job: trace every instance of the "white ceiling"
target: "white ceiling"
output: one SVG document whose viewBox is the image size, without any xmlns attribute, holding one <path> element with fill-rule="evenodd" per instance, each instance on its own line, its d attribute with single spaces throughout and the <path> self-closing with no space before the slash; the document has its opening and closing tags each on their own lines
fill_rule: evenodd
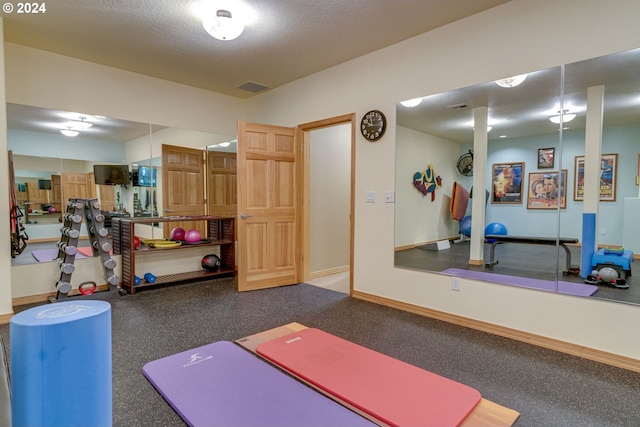
<svg viewBox="0 0 640 427">
<path fill-rule="evenodd" d="M 46 3 L 46 12 L 38 14 L 3 13 L 5 40 L 14 43 L 242 98 L 251 97 L 254 93 L 236 88 L 247 82 L 253 82 L 273 88 L 344 62 L 504 3 L 509 0 L 188 0 L 55 0 Z M 234 41 L 218 41 L 207 34 L 196 11 L 210 3 L 214 12 L 219 8 L 229 9 L 234 17 L 247 21 L 244 33 Z"/>
<path fill-rule="evenodd" d="M 561 92 L 565 96 L 563 109 L 578 115 L 574 120 L 564 124 L 564 129 L 581 129 L 585 127 L 587 95 L 587 87 L 604 85 L 604 126 L 610 126 L 640 122 L 640 49 L 636 49 L 570 64 L 564 66 L 564 87 L 560 84 L 563 79 L 561 66 L 531 73 L 521 85 L 513 88 L 504 88 L 490 82 L 426 97 L 418 107 L 412 108 L 398 107 L 397 121 L 399 125 L 457 142 L 468 143 L 473 141 L 473 107 L 488 107 L 489 125 L 493 126 L 489 134 L 489 140 L 496 140 L 503 136 L 509 138 L 555 133 L 559 131 L 559 126 L 549 121 L 549 117 L 560 110 Z"/>
</svg>

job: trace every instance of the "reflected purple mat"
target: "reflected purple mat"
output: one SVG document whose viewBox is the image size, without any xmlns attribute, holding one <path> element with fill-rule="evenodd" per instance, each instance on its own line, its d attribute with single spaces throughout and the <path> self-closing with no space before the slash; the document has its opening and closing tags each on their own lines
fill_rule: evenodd
<svg viewBox="0 0 640 427">
<path fill-rule="evenodd" d="M 486 281 L 503 284 L 529 288 L 556 292 L 556 282 L 547 280 L 535 279 L 523 277 L 498 274 L 479 271 L 452 268 L 441 271 L 443 273 L 455 276 Z M 598 290 L 598 286 L 578 283 L 559 281 L 557 283 L 557 292 L 565 294 L 581 296 L 591 296 Z"/>
<path fill-rule="evenodd" d="M 32 255 L 36 261 L 41 262 L 49 262 L 53 261 L 57 258 L 59 250 L 57 248 L 55 249 L 36 250 L 32 251 Z M 76 259 L 87 258 L 79 252 L 78 252 L 77 251 L 76 256 L 75 255 Z"/>
</svg>

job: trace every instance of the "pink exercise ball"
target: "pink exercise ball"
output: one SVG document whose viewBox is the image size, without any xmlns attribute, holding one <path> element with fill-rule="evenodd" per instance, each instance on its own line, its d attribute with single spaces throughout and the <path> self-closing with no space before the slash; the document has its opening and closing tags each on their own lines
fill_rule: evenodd
<svg viewBox="0 0 640 427">
<path fill-rule="evenodd" d="M 184 240 L 185 238 L 185 230 L 180 227 L 176 227 L 171 230 L 170 235 L 170 239 L 173 240 Z"/>
<path fill-rule="evenodd" d="M 51 206 L 48 210 L 49 213 L 57 213 L 57 208 L 56 208 L 52 206 L 52 208 Z"/>
<path fill-rule="evenodd" d="M 200 242 L 201 238 L 200 232 L 195 229 L 191 229 L 186 232 L 186 233 L 184 237 L 185 242 L 192 243 Z"/>
</svg>

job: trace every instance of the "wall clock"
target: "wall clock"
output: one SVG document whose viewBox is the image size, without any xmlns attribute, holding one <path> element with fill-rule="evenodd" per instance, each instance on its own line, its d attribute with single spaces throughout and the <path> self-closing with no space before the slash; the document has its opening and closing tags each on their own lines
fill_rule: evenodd
<svg viewBox="0 0 640 427">
<path fill-rule="evenodd" d="M 382 112 L 378 110 L 373 110 L 366 113 L 363 117 L 361 121 L 361 132 L 364 138 L 371 142 L 379 140 L 383 135 L 386 129 L 387 125 L 386 118 Z"/>
</svg>

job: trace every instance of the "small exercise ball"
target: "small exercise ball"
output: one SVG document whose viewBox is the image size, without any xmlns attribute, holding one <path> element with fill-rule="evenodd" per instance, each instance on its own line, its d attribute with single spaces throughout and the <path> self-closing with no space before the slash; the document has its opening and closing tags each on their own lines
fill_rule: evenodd
<svg viewBox="0 0 640 427">
<path fill-rule="evenodd" d="M 184 240 L 185 236 L 185 230 L 180 227 L 176 227 L 171 230 L 170 235 L 170 239 L 172 240 L 181 241 L 179 240 Z"/>
<path fill-rule="evenodd" d="M 607 283 L 611 283 L 618 279 L 618 272 L 614 269 L 610 267 L 605 267 L 600 270 L 599 269 L 598 275 L 603 282 Z"/>
<path fill-rule="evenodd" d="M 485 236 L 488 235 L 506 235 L 508 234 L 506 226 L 505 227 L 502 223 L 496 222 L 495 222 L 488 224 L 485 228 Z M 495 239 L 487 239 L 487 241 L 491 243 L 495 242 Z"/>
<path fill-rule="evenodd" d="M 202 267 L 205 271 L 214 272 L 219 270 L 221 266 L 221 261 L 219 257 L 215 254 L 211 254 L 203 256 L 201 262 Z"/>
<path fill-rule="evenodd" d="M 48 210 L 49 213 L 56 213 L 58 212 L 57 208 L 56 208 L 52 206 L 52 208 L 51 206 Z"/>
<path fill-rule="evenodd" d="M 463 218 L 460 222 L 460 233 L 467 237 L 471 237 L 471 219 L 472 219 L 470 215 L 464 217 Z"/>
<path fill-rule="evenodd" d="M 185 242 L 189 243 L 193 243 L 200 242 L 201 238 L 200 232 L 198 230 L 194 229 L 190 229 L 185 233 L 184 238 Z"/>
<path fill-rule="evenodd" d="M 134 242 L 133 240 L 134 246 L 135 250 L 136 249 L 140 246 L 141 242 L 140 238 L 136 236 L 134 236 Z"/>
</svg>

